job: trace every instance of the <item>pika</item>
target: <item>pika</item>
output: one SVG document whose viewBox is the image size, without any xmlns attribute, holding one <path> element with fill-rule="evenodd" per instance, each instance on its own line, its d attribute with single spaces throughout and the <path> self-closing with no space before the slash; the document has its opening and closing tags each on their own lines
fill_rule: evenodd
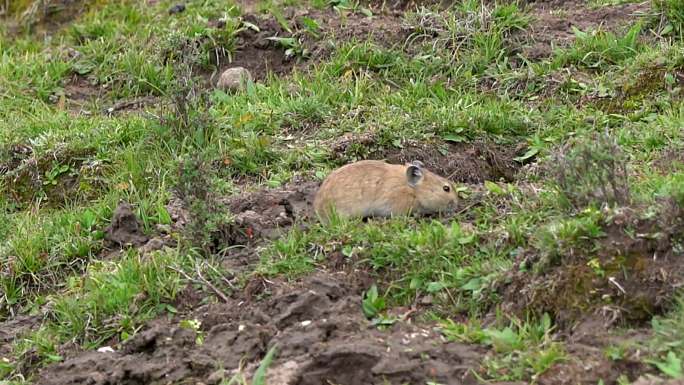
<svg viewBox="0 0 684 385">
<path fill-rule="evenodd" d="M 437 213 L 447 209 L 457 202 L 457 193 L 449 180 L 427 170 L 419 160 L 404 165 L 388 163 L 376 160 L 363 160 L 343 166 L 335 170 L 323 181 L 314 198 L 314 210 L 323 221 L 327 221 L 333 208 L 339 217 L 387 217 L 412 214 L 421 215 Z"/>
</svg>

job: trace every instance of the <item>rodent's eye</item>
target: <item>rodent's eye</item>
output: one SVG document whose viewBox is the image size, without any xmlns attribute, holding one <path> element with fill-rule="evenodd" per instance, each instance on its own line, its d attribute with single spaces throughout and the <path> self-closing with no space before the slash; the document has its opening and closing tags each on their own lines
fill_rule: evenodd
<svg viewBox="0 0 684 385">
<path fill-rule="evenodd" d="M 443 189 L 446 192 L 450 192 L 450 188 L 451 189 L 449 185 L 445 185 L 444 184 Z"/>
</svg>

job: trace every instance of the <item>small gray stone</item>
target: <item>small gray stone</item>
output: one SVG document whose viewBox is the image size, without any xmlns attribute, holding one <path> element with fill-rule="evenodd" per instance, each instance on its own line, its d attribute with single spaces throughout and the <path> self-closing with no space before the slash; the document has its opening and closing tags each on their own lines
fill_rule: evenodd
<svg viewBox="0 0 684 385">
<path fill-rule="evenodd" d="M 252 76 L 250 72 L 245 68 L 241 67 L 233 67 L 225 70 L 221 75 L 217 85 L 218 88 L 225 91 L 236 91 L 244 89 L 247 83 L 253 81 Z"/>
</svg>

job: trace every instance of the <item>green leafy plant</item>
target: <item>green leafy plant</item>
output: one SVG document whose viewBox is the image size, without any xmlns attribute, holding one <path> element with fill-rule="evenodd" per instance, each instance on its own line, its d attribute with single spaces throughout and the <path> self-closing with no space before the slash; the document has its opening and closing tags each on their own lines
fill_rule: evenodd
<svg viewBox="0 0 684 385">
<path fill-rule="evenodd" d="M 663 361 L 657 360 L 647 360 L 646 362 L 650 363 L 654 365 L 662 372 L 670 377 L 677 379 L 684 378 L 684 372 L 682 369 L 682 360 L 678 357 L 676 353 L 669 351 L 667 355 Z"/>
<path fill-rule="evenodd" d="M 296 37 L 282 37 L 274 36 L 266 38 L 277 43 L 285 49 L 285 56 L 288 58 L 292 58 L 296 57 L 303 58 L 307 57 L 309 55 L 309 51 L 302 44 L 301 40 Z"/>
<path fill-rule="evenodd" d="M 186 319 L 180 321 L 179 326 L 184 329 L 192 330 L 196 333 L 196 337 L 195 342 L 198 345 L 202 345 L 204 341 L 204 334 L 201 328 L 201 322 L 196 319 Z"/>
<path fill-rule="evenodd" d="M 512 318 L 510 324 L 503 327 L 492 327 L 484 328 L 475 320 L 464 323 L 456 323 L 450 320 L 442 321 L 441 326 L 442 333 L 449 339 L 491 346 L 496 355 L 486 357 L 482 365 L 489 378 L 505 381 L 518 380 L 536 377 L 548 370 L 552 365 L 563 360 L 565 355 L 561 345 L 552 338 L 553 325 L 548 314 L 544 314 L 538 322 L 525 322 Z"/>
<path fill-rule="evenodd" d="M 58 178 L 62 175 L 70 171 L 71 167 L 66 164 L 58 164 L 44 174 L 46 179 L 43 182 L 44 185 L 49 185 L 54 186 L 58 184 Z"/>
<path fill-rule="evenodd" d="M 684 22 L 684 1 L 680 0 L 654 0 L 653 3 L 655 10 L 660 13 L 661 17 L 660 30 L 660 34 L 664 36 L 673 35 L 681 39 L 682 37 Z"/>
<path fill-rule="evenodd" d="M 266 385 L 266 372 L 271 364 L 275 356 L 277 349 L 277 345 L 270 348 L 255 372 L 252 383 L 252 385 Z"/>
<path fill-rule="evenodd" d="M 277 345 L 274 345 L 269 349 L 256 370 L 255 371 L 252 377 L 251 383 L 247 381 L 247 380 L 242 372 L 242 365 L 236 374 L 228 380 L 224 380 L 220 383 L 223 385 L 232 385 L 236 384 L 247 385 L 267 385 L 266 378 L 266 373 L 275 358 L 277 350 Z"/>
<path fill-rule="evenodd" d="M 370 319 L 379 315 L 385 308 L 385 299 L 378 295 L 378 291 L 377 287 L 374 283 L 364 294 L 362 304 L 362 309 L 365 316 Z"/>
</svg>

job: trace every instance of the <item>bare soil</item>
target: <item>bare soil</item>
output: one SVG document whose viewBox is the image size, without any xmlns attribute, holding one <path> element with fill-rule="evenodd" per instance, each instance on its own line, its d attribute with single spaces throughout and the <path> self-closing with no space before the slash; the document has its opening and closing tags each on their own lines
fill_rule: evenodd
<svg viewBox="0 0 684 385">
<path fill-rule="evenodd" d="M 59 364 L 47 367 L 40 374 L 38 382 L 42 384 L 145 384 L 196 383 L 217 384 L 224 378 L 229 379 L 239 367 L 249 377 L 270 346 L 278 345 L 277 356 L 267 374 L 268 384 L 376 384 L 425 383 L 431 381 L 448 384 L 472 384 L 477 383 L 468 369 L 476 367 L 484 349 L 443 340 L 429 325 L 414 325 L 409 322 L 400 322 L 382 332 L 367 321 L 360 310 L 361 288 L 351 283 L 344 273 L 315 274 L 295 286 L 281 283 L 272 288 L 273 294 L 270 298 L 254 303 L 239 295 L 227 304 L 201 306 L 191 316 L 201 321 L 202 344 L 197 344 L 195 331 L 181 328 L 177 320 L 157 319 L 127 342 L 113 347 L 115 352 L 84 352 Z"/>
<path fill-rule="evenodd" d="M 475 142 L 471 143 L 408 143 L 400 150 L 384 154 L 389 163 L 406 163 L 415 160 L 421 160 L 427 168 L 453 181 L 468 183 L 481 183 L 486 180 L 493 181 L 503 180 L 509 182 L 514 180 L 517 172 L 521 165 L 514 160 L 517 151 L 513 148 L 482 142 Z"/>
<path fill-rule="evenodd" d="M 493 181 L 503 180 L 509 182 L 515 179 L 516 175 L 522 164 L 515 161 L 515 157 L 525 152 L 525 146 L 507 146 L 481 141 L 466 143 L 454 143 L 439 141 L 404 141 L 399 148 L 384 148 L 378 144 L 378 138 L 370 132 L 363 134 L 345 134 L 330 144 L 334 156 L 344 162 L 348 162 L 360 157 L 370 159 L 385 160 L 390 163 L 404 164 L 416 160 L 422 161 L 428 169 L 455 182 L 468 183 L 481 183 L 486 180 Z"/>
<path fill-rule="evenodd" d="M 248 13 L 242 19 L 259 27 L 259 32 L 249 28 L 239 34 L 236 51 L 232 56 L 232 60 L 222 60 L 216 75 L 227 68 L 239 66 L 248 69 L 256 81 L 264 81 L 269 74 L 286 75 L 296 68 L 302 69 L 329 56 L 335 46 L 345 42 L 370 40 L 381 46 L 388 47 L 401 43 L 408 37 L 408 32 L 401 24 L 401 13 L 393 12 L 381 12 L 371 18 L 359 13 L 344 11 L 337 12 L 329 8 L 323 10 L 309 9 L 305 10 L 290 7 L 282 11 L 293 29 L 287 32 L 273 16 Z M 308 53 L 303 56 L 286 57 L 286 48 L 274 41 L 268 39 L 272 37 L 295 37 Z M 318 31 L 306 32 L 302 21 L 304 17 L 314 20 L 319 26 Z M 242 6 L 247 9 L 254 9 L 250 2 Z M 218 80 L 217 75 L 212 84 Z"/>
<path fill-rule="evenodd" d="M 605 384 L 619 384 L 619 376 L 626 376 L 631 382 L 647 374 L 656 374 L 654 370 L 643 363 L 638 349 L 629 349 L 623 358 L 616 360 L 610 360 L 605 353 L 605 346 L 617 346 L 627 341 L 642 341 L 649 335 L 647 331 L 639 330 L 634 331 L 627 336 L 618 336 L 602 332 L 602 325 L 594 323 L 587 325 L 587 329 L 592 328 L 590 333 L 584 335 L 583 339 L 566 344 L 567 351 L 571 358 L 556 365 L 540 376 L 538 383 L 542 385 L 592 385 L 597 383 L 597 379 L 602 379 Z"/>
<path fill-rule="evenodd" d="M 131 205 L 125 202 L 121 202 L 115 210 L 110 224 L 105 230 L 105 240 L 117 246 L 142 246 L 148 241 L 148 237 L 144 234 L 142 222 L 136 216 Z"/>
</svg>

